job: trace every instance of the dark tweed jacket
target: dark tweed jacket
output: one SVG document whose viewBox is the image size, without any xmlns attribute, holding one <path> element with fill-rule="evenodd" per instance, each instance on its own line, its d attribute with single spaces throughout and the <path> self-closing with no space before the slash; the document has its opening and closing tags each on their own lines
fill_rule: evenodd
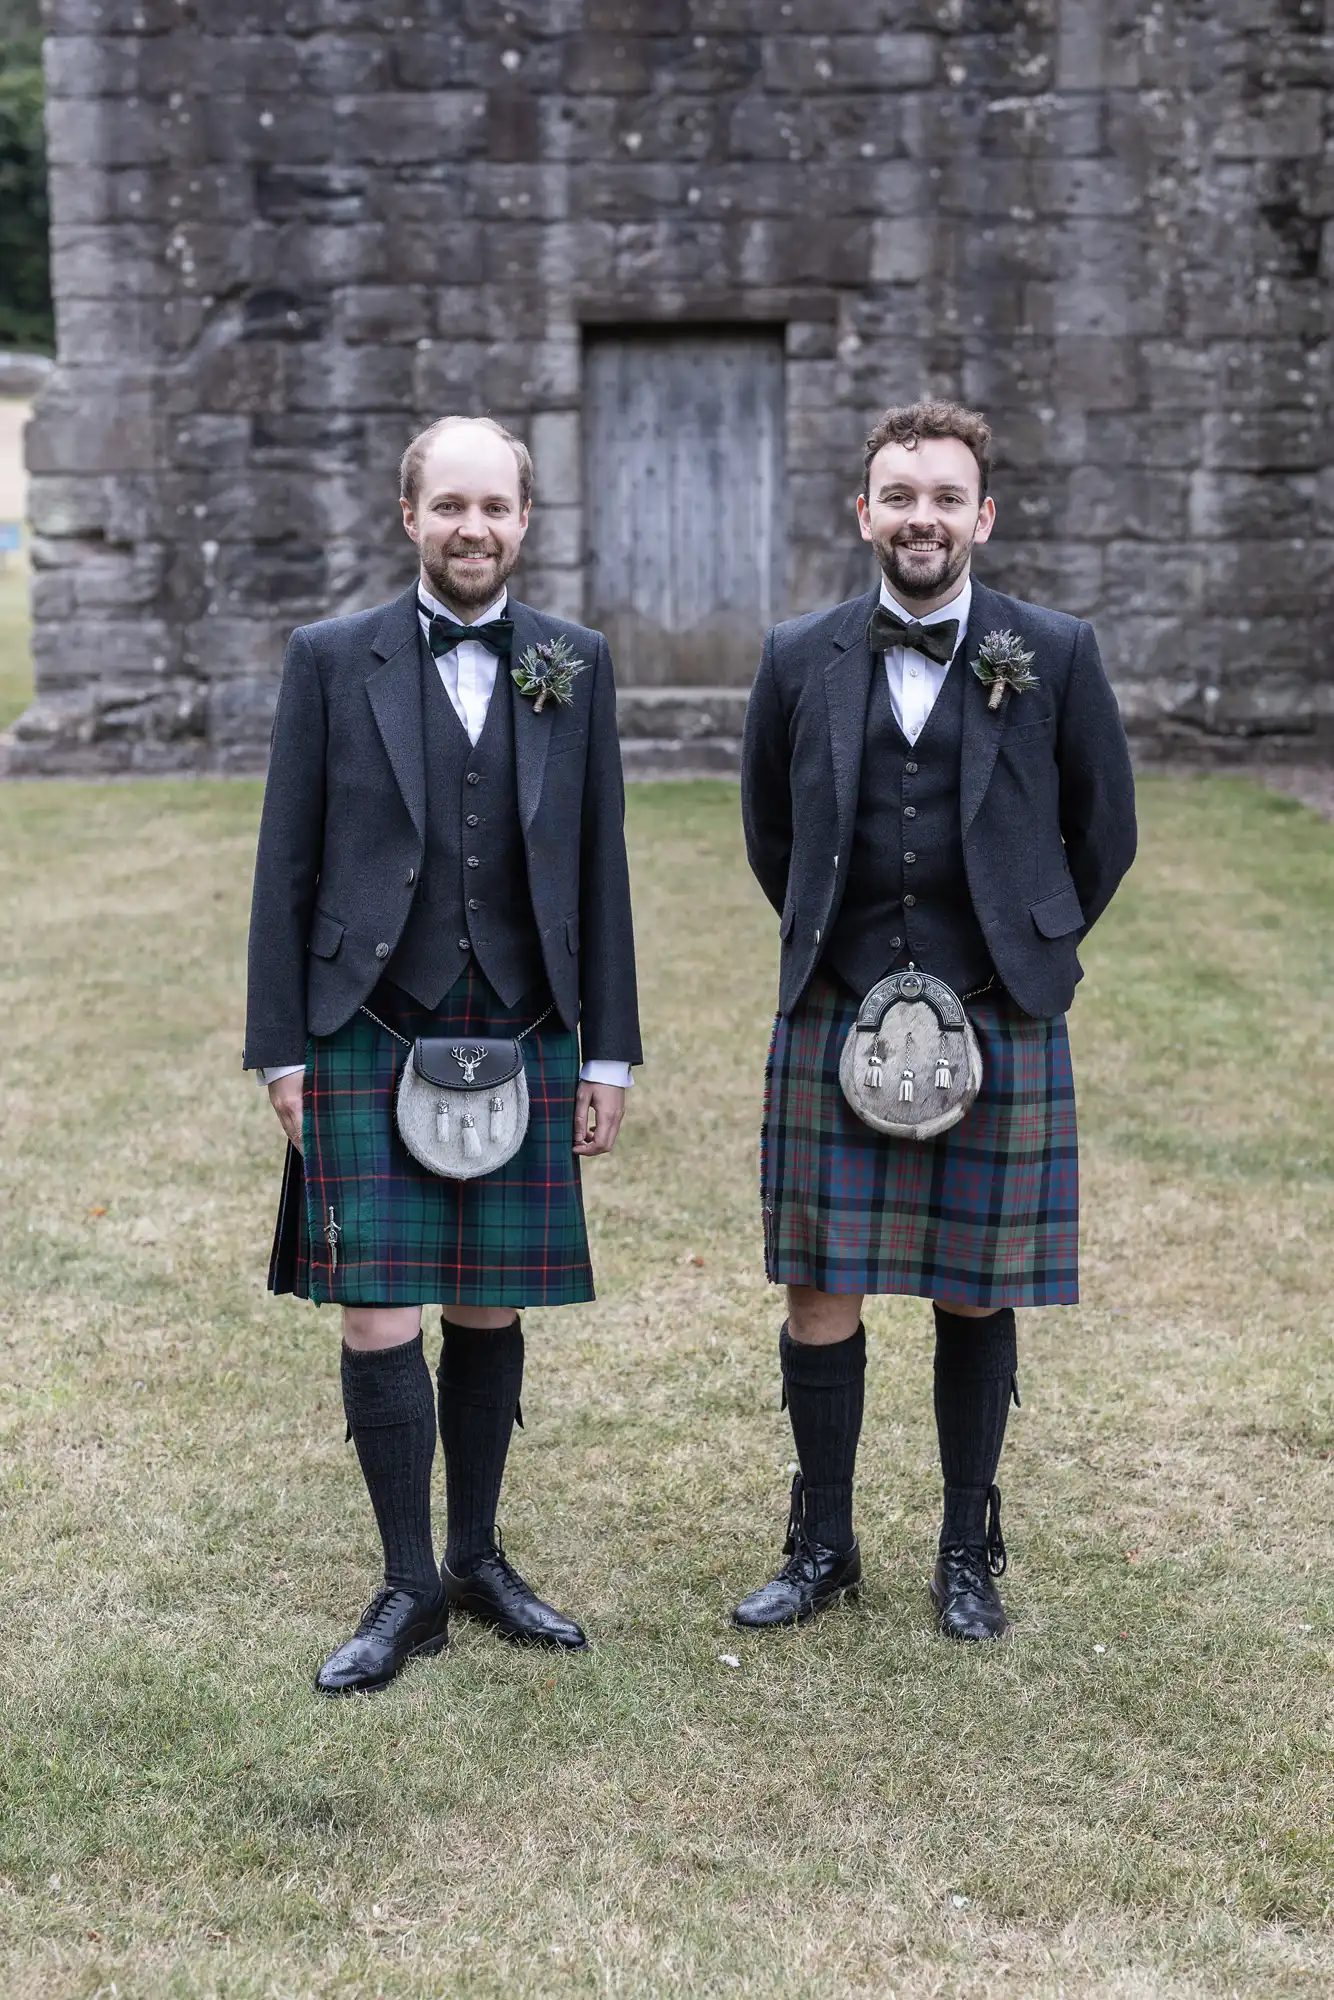
<svg viewBox="0 0 1334 2000">
<path fill-rule="evenodd" d="M 275 720 L 256 864 L 249 946 L 249 989 L 244 1064 L 248 1069 L 301 1063 L 308 1033 L 327 1036 L 345 1023 L 373 991 L 407 921 L 424 855 L 426 795 L 416 584 L 390 605 L 296 629 L 287 648 Z M 567 1028 L 580 1027 L 584 1059 L 641 1060 L 629 886 L 623 827 L 624 798 L 611 659 L 603 635 L 534 610 L 510 598 L 515 660 L 532 644 L 564 635 L 589 668 L 574 678 L 572 707 L 547 704 L 539 715 L 501 667 L 493 698 L 513 701 L 517 789 L 532 903 L 553 998 Z"/>
<path fill-rule="evenodd" d="M 960 811 L 968 889 L 1002 984 L 1024 1011 L 1039 1018 L 1065 1012 L 1081 974 L 1076 945 L 1106 907 L 1135 856 L 1136 834 L 1133 780 L 1124 729 L 1089 623 L 997 593 L 976 581 L 964 644 L 965 698 L 960 774 Z M 843 895 L 856 813 L 868 693 L 874 663 L 866 633 L 878 591 L 780 626 L 769 632 L 747 713 L 743 743 L 742 808 L 750 866 L 781 917 L 780 1010 L 790 1014 L 810 981 Z M 988 692 L 969 668 L 986 636 L 994 630 L 1012 630 L 1034 653 L 1038 687 L 988 709 Z"/>
</svg>

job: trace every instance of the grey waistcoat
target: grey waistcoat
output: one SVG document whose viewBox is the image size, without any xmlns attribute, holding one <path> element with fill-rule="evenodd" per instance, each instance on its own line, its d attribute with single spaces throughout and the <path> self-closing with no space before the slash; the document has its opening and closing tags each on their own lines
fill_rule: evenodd
<svg viewBox="0 0 1334 2000">
<path fill-rule="evenodd" d="M 915 746 L 909 744 L 894 717 L 883 658 L 877 654 L 871 678 L 856 816 L 844 898 L 822 957 L 860 995 L 888 972 L 912 962 L 940 977 L 961 994 L 987 982 L 995 971 L 973 906 L 965 871 L 960 812 L 960 777 L 965 663 L 960 649 Z"/>
<path fill-rule="evenodd" d="M 421 645 L 427 812 L 425 854 L 408 921 L 386 969 L 389 977 L 423 1006 L 436 1008 L 472 956 L 507 1007 L 545 984 L 540 942 L 532 907 L 516 787 L 512 700 L 505 662 L 501 660 L 482 735 L 473 747 L 444 689 L 436 664 L 423 640 Z"/>
</svg>

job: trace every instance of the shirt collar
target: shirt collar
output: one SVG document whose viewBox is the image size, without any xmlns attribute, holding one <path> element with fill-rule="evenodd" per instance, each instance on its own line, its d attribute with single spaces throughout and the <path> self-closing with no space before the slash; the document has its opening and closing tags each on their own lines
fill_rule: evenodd
<svg viewBox="0 0 1334 2000">
<path fill-rule="evenodd" d="M 419 581 L 417 594 L 419 613 L 428 620 L 434 613 L 448 618 L 453 622 L 459 622 L 454 613 L 432 596 Z M 495 601 L 470 623 L 481 625 L 503 617 L 507 604 L 508 590 L 506 586 Z"/>
<path fill-rule="evenodd" d="M 955 652 L 962 642 L 966 631 L 970 613 L 972 593 L 972 581 L 970 575 L 965 577 L 962 589 L 947 603 L 923 615 L 910 611 L 900 604 L 890 591 L 886 581 L 882 578 L 880 588 L 880 603 L 901 618 L 924 626 L 957 618 L 959 629 Z"/>
</svg>

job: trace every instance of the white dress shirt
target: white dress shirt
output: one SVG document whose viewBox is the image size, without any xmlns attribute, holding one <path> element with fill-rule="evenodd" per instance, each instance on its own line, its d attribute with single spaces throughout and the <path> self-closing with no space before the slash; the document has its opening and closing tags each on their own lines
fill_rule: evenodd
<svg viewBox="0 0 1334 2000">
<path fill-rule="evenodd" d="M 473 746 L 482 734 L 496 682 L 499 657 L 483 643 L 466 640 L 434 658 L 442 685 Z M 580 1072 L 581 1081 L 612 1085 L 624 1089 L 634 1086 L 630 1063 L 606 1059 L 585 1061 Z M 437 613 L 458 623 L 455 614 L 418 584 L 418 605 L 423 637 L 428 635 L 431 616 Z M 507 605 L 507 590 L 470 623 L 485 624 L 504 616 Z M 260 1078 L 266 1086 L 303 1068 L 302 1064 L 260 1070 Z"/>
<path fill-rule="evenodd" d="M 896 601 L 882 578 L 880 604 L 899 617 L 925 626 L 953 619 L 958 621 L 959 629 L 954 653 L 949 663 L 939 664 L 912 648 L 895 647 L 885 652 L 885 665 L 893 714 L 909 743 L 915 743 L 926 724 L 966 632 L 971 603 L 971 578 L 966 575 L 961 590 L 946 604 L 921 616 Z"/>
<path fill-rule="evenodd" d="M 499 662 L 497 654 L 481 642 L 461 641 L 456 647 L 435 657 L 441 683 L 471 742 L 475 746 L 482 734 L 495 684 Z M 423 636 L 428 636 L 431 616 L 436 613 L 458 624 L 457 616 L 419 585 L 418 606 Z M 482 626 L 504 616 L 508 593 L 503 589 L 499 597 L 470 623 Z"/>
</svg>

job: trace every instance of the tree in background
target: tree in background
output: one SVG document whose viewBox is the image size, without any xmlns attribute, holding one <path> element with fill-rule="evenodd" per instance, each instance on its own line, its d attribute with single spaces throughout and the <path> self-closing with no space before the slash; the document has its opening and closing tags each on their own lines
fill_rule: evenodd
<svg viewBox="0 0 1334 2000">
<path fill-rule="evenodd" d="M 53 350 L 54 326 L 50 287 L 41 51 L 40 0 L 0 0 L 0 346 Z"/>
</svg>

